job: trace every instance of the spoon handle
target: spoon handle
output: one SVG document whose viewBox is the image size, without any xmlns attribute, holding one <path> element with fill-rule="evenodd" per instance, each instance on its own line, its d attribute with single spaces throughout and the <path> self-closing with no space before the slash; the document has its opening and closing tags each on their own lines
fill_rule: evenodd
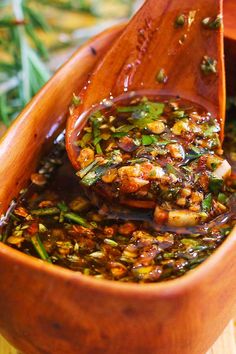
<svg viewBox="0 0 236 354">
<path fill-rule="evenodd" d="M 210 112 L 218 117 L 223 129 L 225 104 L 223 45 L 222 0 L 190 0 L 186 1 L 172 0 L 147 0 L 141 8 L 129 23 L 123 33 L 102 60 L 90 79 L 89 92 L 94 94 L 86 97 L 86 105 L 91 105 L 112 94 L 116 96 L 126 91 L 152 89 L 159 93 L 169 95 L 179 95 L 202 105 Z M 94 89 L 99 86 L 99 90 Z"/>
</svg>

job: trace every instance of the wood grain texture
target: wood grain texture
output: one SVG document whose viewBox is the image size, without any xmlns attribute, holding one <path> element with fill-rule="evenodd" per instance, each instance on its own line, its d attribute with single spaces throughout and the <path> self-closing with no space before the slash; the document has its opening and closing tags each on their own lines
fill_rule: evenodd
<svg viewBox="0 0 236 354">
<path fill-rule="evenodd" d="M 128 91 L 153 90 L 158 95 L 179 96 L 202 106 L 220 121 L 221 129 L 221 136 L 223 138 L 225 110 L 225 82 L 223 52 L 223 26 L 214 30 L 205 28 L 202 24 L 202 20 L 210 16 L 214 19 L 217 14 L 222 14 L 222 0 L 190 0 L 186 1 L 172 0 L 147 0 L 141 8 L 129 22 L 121 35 L 99 63 L 90 77 L 89 82 L 80 94 L 82 102 L 67 121 L 67 150 L 70 159 L 75 168 L 79 169 L 78 156 L 78 150 L 74 143 L 86 120 L 82 114 L 90 109 L 94 105 L 111 96 L 116 97 Z M 201 64 L 205 56 L 212 58 L 217 61 L 217 72 L 213 74 L 204 74 L 201 69 Z M 175 21 L 180 13 L 185 15 L 185 25 L 178 28 L 175 27 Z M 158 82 L 157 76 L 162 68 L 165 72 L 167 78 L 166 82 Z"/>
<path fill-rule="evenodd" d="M 218 339 L 216 342 L 212 347 L 206 354 L 236 354 L 236 348 L 234 330 L 234 324 L 232 320 Z M 0 354 L 20 354 L 20 352 L 18 351 L 13 347 L 1 336 L 0 337 Z"/>
<path fill-rule="evenodd" d="M 236 4 L 235 0 L 224 0 L 224 4 L 223 2 L 224 8 L 224 24 L 225 22 L 224 34 L 226 38 L 230 38 L 235 41 L 236 41 L 236 24 L 235 20 L 236 8 Z"/>
<path fill-rule="evenodd" d="M 235 66 L 236 60 L 236 23 L 235 19 L 236 15 L 236 0 L 224 0 L 224 12 L 225 34 L 225 56 L 226 68 L 227 90 L 227 94 L 231 96 L 236 96 L 236 80 L 235 82 L 236 74 L 236 64 Z"/>
</svg>

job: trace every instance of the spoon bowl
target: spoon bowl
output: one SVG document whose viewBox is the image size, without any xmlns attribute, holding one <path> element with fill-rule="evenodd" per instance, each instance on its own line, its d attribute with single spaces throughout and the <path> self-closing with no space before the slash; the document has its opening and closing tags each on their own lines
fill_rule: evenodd
<svg viewBox="0 0 236 354">
<path fill-rule="evenodd" d="M 66 142 L 69 157 L 74 167 L 78 168 L 78 152 L 74 143 L 86 120 L 82 114 L 101 102 L 105 99 L 117 96 L 125 92 L 154 89 L 157 95 L 179 96 L 202 106 L 220 121 L 221 129 L 221 138 L 223 138 L 225 103 L 225 84 L 223 54 L 222 0 L 198 0 L 197 5 L 194 0 L 181 3 L 177 0 L 147 0 L 139 11 L 128 24 L 120 36 L 95 69 L 86 85 L 80 93 L 81 103 L 73 112 L 67 121 Z"/>
</svg>

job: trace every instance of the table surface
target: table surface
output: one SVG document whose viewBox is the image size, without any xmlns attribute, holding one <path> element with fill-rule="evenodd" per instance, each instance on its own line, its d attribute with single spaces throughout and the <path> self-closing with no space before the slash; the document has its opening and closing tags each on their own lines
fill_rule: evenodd
<svg viewBox="0 0 236 354">
<path fill-rule="evenodd" d="M 232 320 L 218 339 L 214 345 L 212 347 L 206 354 L 236 354 L 236 343 L 235 330 L 234 323 Z M 0 354 L 20 354 L 17 350 L 12 347 L 4 338 L 0 336 Z"/>
</svg>

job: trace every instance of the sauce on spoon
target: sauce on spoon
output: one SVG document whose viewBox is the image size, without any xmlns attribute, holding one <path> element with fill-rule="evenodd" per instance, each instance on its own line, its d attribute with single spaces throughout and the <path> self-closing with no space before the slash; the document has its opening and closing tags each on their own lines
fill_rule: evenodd
<svg viewBox="0 0 236 354">
<path fill-rule="evenodd" d="M 200 106 L 188 101 L 174 97 L 157 96 L 153 93 L 133 93 L 120 97 L 113 101 L 104 101 L 100 106 L 87 113 L 87 123 L 75 141 L 77 148 L 77 172 L 81 185 L 90 189 L 109 200 L 130 206 L 145 209 L 155 209 L 154 219 L 157 224 L 165 224 L 176 227 L 194 226 L 210 220 L 223 212 L 227 212 L 227 207 L 217 202 L 218 194 L 224 192 L 227 179 L 231 173 L 231 165 L 221 156 L 223 152 L 219 136 L 220 127 L 216 118 Z"/>
</svg>

